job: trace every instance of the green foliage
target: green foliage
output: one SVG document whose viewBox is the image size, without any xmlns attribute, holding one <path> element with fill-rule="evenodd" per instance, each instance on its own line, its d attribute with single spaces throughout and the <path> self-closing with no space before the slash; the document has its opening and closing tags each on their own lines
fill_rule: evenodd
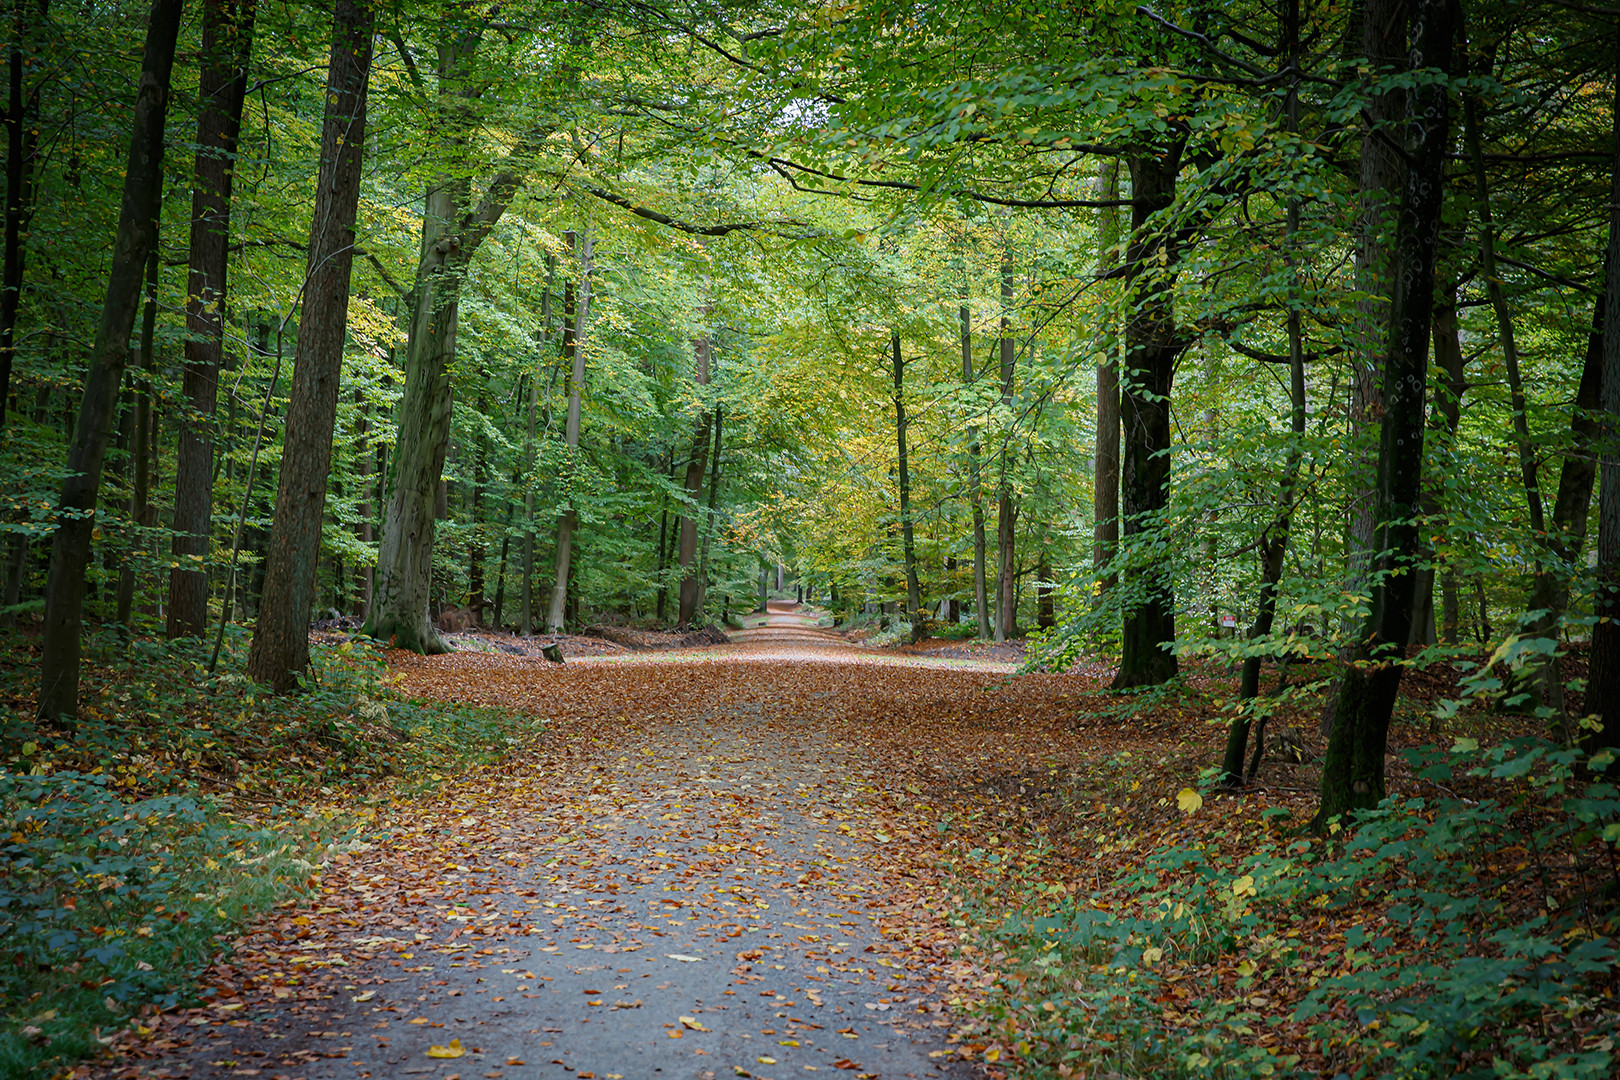
<svg viewBox="0 0 1620 1080">
<path fill-rule="evenodd" d="M 1579 754 L 1525 739 L 1480 751 L 1465 743 L 1449 754 L 1431 747 L 1410 753 L 1412 767 L 1441 794 L 1435 798 L 1393 798 L 1325 841 L 1290 837 L 1274 827 L 1223 829 L 1216 842 L 1158 847 L 1086 899 L 1031 899 L 992 933 L 1017 976 L 1003 979 L 982 1010 L 992 1029 L 1030 1063 L 1032 1077 L 1109 1074 L 1131 1076 L 1606 1077 L 1614 1070 L 1612 999 L 1620 963 L 1620 878 L 1614 870 L 1612 839 L 1620 833 L 1620 796 L 1608 778 L 1581 779 Z M 1307 1051 L 1279 1052 L 1278 1039 Z"/>
<path fill-rule="evenodd" d="M 233 816 L 209 796 L 167 795 L 130 799 L 112 775 L 65 771 L 39 774 L 0 773 L 0 832 L 6 833 L 0 875 L 0 1002 L 0 1076 L 44 1076 L 100 1048 L 97 1040 L 128 1023 L 143 1005 L 163 1007 L 194 998 L 194 979 L 252 918 L 312 883 L 322 854 L 352 842 L 352 833 L 335 820 L 291 817 L 252 825 Z"/>
</svg>

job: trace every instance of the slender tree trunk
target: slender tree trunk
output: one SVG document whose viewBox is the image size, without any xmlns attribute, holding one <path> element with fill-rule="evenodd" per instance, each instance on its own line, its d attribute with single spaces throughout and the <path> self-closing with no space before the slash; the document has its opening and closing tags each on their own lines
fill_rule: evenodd
<svg viewBox="0 0 1620 1080">
<path fill-rule="evenodd" d="M 697 607 L 699 613 L 705 608 L 706 592 L 709 582 L 709 556 L 714 532 L 717 526 L 717 501 L 720 478 L 720 458 L 722 446 L 723 408 L 718 402 L 715 407 L 714 442 L 710 459 L 708 504 L 705 529 L 702 541 L 699 573 L 700 589 Z"/>
<path fill-rule="evenodd" d="M 265 564 L 263 589 L 247 667 L 249 677 L 281 694 L 294 690 L 308 665 L 308 622 L 314 593 L 344 346 L 366 119 L 367 88 L 372 55 L 374 8 L 354 0 L 336 0 L 319 170 L 292 383 L 286 417 L 276 505 Z"/>
<path fill-rule="evenodd" d="M 555 564 L 555 576 L 547 622 L 548 633 L 557 634 L 564 630 L 573 539 L 577 521 L 574 485 L 580 430 L 580 418 L 585 375 L 585 330 L 588 320 L 592 263 L 592 240 L 588 231 L 578 238 L 577 251 L 580 276 L 577 305 L 569 301 L 570 322 L 565 330 L 564 353 L 570 362 L 569 398 L 565 427 L 566 460 L 564 466 L 563 489 L 569 503 L 558 524 Z M 569 233 L 570 248 L 576 248 L 575 234 Z"/>
<path fill-rule="evenodd" d="M 1421 540 L 1417 511 L 1422 491 L 1424 405 L 1433 302 L 1435 255 L 1442 209 L 1449 112 L 1446 84 L 1429 80 L 1412 92 L 1406 136 L 1409 165 L 1397 226 L 1394 283 L 1391 296 L 1389 348 L 1384 367 L 1384 415 L 1378 467 L 1378 531 L 1373 544 L 1378 555 L 1371 609 L 1340 685 L 1321 781 L 1322 802 L 1316 820 L 1319 829 L 1335 816 L 1378 805 L 1385 793 L 1384 762 L 1389 724 L 1402 673 L 1400 664 L 1410 632 L 1415 574 Z M 1449 72 L 1454 26 L 1454 0 L 1419 0 L 1412 65 L 1431 74 Z"/>
<path fill-rule="evenodd" d="M 199 105 L 189 245 L 185 354 L 182 388 L 187 404 L 179 428 L 171 553 L 175 564 L 169 576 L 166 633 L 169 638 L 204 634 L 208 619 L 209 576 L 205 564 L 211 546 L 214 439 L 213 424 L 223 348 L 231 196 L 257 0 L 204 0 Z"/>
<path fill-rule="evenodd" d="M 1300 306 L 1304 301 L 1296 254 L 1297 239 L 1301 221 L 1301 204 L 1297 197 L 1288 200 L 1283 258 L 1292 276 L 1287 319 L 1290 384 L 1290 442 L 1279 487 L 1276 512 L 1260 538 L 1262 573 L 1256 618 L 1247 635 L 1252 643 L 1270 636 L 1274 625 L 1278 592 L 1290 537 L 1298 476 L 1302 460 L 1307 408 L 1303 331 Z M 1245 777 L 1244 762 L 1252 717 L 1250 703 L 1258 698 L 1262 659 L 1260 655 L 1246 656 L 1241 672 L 1236 716 L 1230 728 L 1222 767 L 1224 784 L 1238 786 L 1252 779 L 1263 754 L 1264 731 L 1258 735 L 1253 765 Z M 1282 56 L 1290 69 L 1298 71 L 1300 0 L 1287 0 L 1284 15 Z M 1297 133 L 1299 116 L 1298 76 L 1290 82 L 1285 106 L 1287 131 Z"/>
<path fill-rule="evenodd" d="M 1119 539 L 1120 391 L 1118 363 L 1112 355 L 1099 360 L 1096 371 L 1096 417 L 1093 506 L 1093 567 L 1100 573 L 1112 558 Z M 1099 211 L 1098 240 L 1099 244 L 1098 267 L 1099 276 L 1111 273 L 1117 264 L 1117 247 L 1119 239 L 1119 215 L 1117 207 L 1104 207 Z M 1119 199 L 1119 163 L 1117 158 L 1103 158 L 1100 168 L 1097 189 L 1099 199 L 1106 201 Z M 1101 592 L 1112 586 L 1112 578 L 1101 581 Z"/>
<path fill-rule="evenodd" d="M 1599 621 L 1593 628 L 1586 709 L 1600 718 L 1602 729 L 1582 735 L 1583 745 L 1590 749 L 1620 747 L 1620 456 L 1615 452 L 1616 436 L 1620 429 L 1620 287 L 1616 287 L 1615 275 L 1620 274 L 1620 33 L 1614 51 L 1617 58 L 1615 105 L 1612 114 L 1611 150 L 1612 154 L 1609 227 L 1606 261 L 1608 282 L 1605 293 L 1601 375 L 1601 394 L 1604 424 L 1604 454 L 1601 465 L 1597 575 L 1594 605 Z"/>
<path fill-rule="evenodd" d="M 1121 409 L 1124 450 L 1121 469 L 1122 533 L 1126 539 L 1156 528 L 1169 494 L 1171 436 L 1169 402 L 1175 360 L 1182 347 L 1177 338 L 1173 306 L 1173 269 L 1178 259 L 1170 224 L 1151 223 L 1153 216 L 1173 203 L 1182 150 L 1180 142 L 1158 155 L 1132 155 L 1128 160 L 1132 181 L 1132 235 L 1127 255 L 1127 294 L 1129 301 Z M 1140 597 L 1127 605 L 1123 622 L 1121 665 L 1112 684 L 1115 689 L 1160 684 L 1175 676 L 1179 664 L 1169 648 L 1175 638 L 1173 585 L 1166 559 L 1153 559 L 1134 571 L 1140 580 Z"/>
<path fill-rule="evenodd" d="M 689 627 L 697 612 L 698 587 L 693 575 L 697 546 L 697 525 L 694 509 L 699 505 L 713 415 L 705 408 L 699 417 L 692 453 L 687 463 L 684 481 L 687 502 L 683 508 L 679 531 L 678 561 L 680 582 L 678 626 Z M 710 378 L 711 344 L 707 333 L 694 342 L 695 384 L 706 387 Z"/>
<path fill-rule="evenodd" d="M 1056 627 L 1054 597 L 1055 590 L 1052 584 L 1052 568 L 1049 550 L 1043 545 L 1036 568 L 1037 578 L 1036 590 L 1037 596 L 1037 627 L 1042 630 L 1048 630 Z"/>
<path fill-rule="evenodd" d="M 1456 288 L 1453 282 L 1445 291 L 1444 301 L 1436 308 L 1433 320 L 1433 344 L 1436 365 L 1445 373 L 1444 391 L 1436 403 L 1439 430 L 1444 431 L 1448 447 L 1453 442 L 1459 424 L 1462 399 L 1467 387 L 1464 373 L 1465 359 L 1461 345 L 1456 303 Z M 1441 596 L 1441 616 L 1438 637 L 1449 645 L 1459 641 L 1459 597 L 1455 568 L 1448 563 L 1440 570 Z M 1434 493 L 1432 501 L 1438 505 L 1441 497 Z"/>
<path fill-rule="evenodd" d="M 898 484 L 904 564 L 907 590 L 907 618 L 911 625 L 911 641 L 923 640 L 926 631 L 919 586 L 911 505 L 911 488 L 907 440 L 907 419 L 904 396 L 904 364 L 899 333 L 893 333 L 891 337 L 898 466 Z"/>
<path fill-rule="evenodd" d="M 357 506 L 357 537 L 362 544 L 368 546 L 373 542 L 373 508 L 369 478 L 372 468 L 370 441 L 371 430 L 370 410 L 362 391 L 356 390 L 355 397 L 359 417 L 356 430 L 356 469 L 360 491 L 364 493 Z M 363 620 L 369 614 L 374 580 L 374 564 L 366 563 L 356 565 L 354 584 L 356 602 L 352 613 Z"/>
<path fill-rule="evenodd" d="M 471 494 L 471 528 L 469 543 L 469 588 L 468 605 L 476 621 L 481 623 L 485 597 L 485 563 L 487 552 L 483 537 L 483 504 L 488 482 L 488 441 L 481 423 L 475 453 L 474 482 Z M 488 415 L 488 372 L 483 370 L 477 409 L 482 418 Z"/>
<path fill-rule="evenodd" d="M 103 466 L 129 350 L 129 338 L 141 299 L 145 267 L 156 242 L 163 181 L 162 160 L 173 57 L 183 8 L 182 0 L 153 0 L 132 120 L 132 132 L 107 289 L 66 461 L 67 475 L 61 490 L 46 590 L 38 714 L 41 719 L 76 722 L 85 578 Z"/>
<path fill-rule="evenodd" d="M 1380 368 L 1385 352 L 1392 278 L 1392 234 L 1406 167 L 1400 148 L 1400 123 L 1405 113 L 1405 90 L 1379 88 L 1362 108 L 1363 130 L 1360 153 L 1358 238 L 1355 253 L 1355 285 L 1362 296 L 1350 332 L 1352 379 L 1349 427 L 1356 446 L 1361 448 L 1382 419 L 1383 407 Z M 1354 18 L 1359 17 L 1359 56 L 1372 62 L 1372 77 L 1387 80 L 1406 66 L 1408 21 L 1414 0 L 1356 0 Z M 1357 487 L 1351 495 L 1347 550 L 1350 591 L 1367 589 L 1376 523 L 1376 484 L 1371 451 L 1360 451 L 1352 465 Z"/>
<path fill-rule="evenodd" d="M 994 628 L 995 641 L 1005 641 L 1016 634 L 1016 509 L 1009 470 L 1012 426 L 1016 421 L 1011 415 L 1016 359 L 1016 344 L 1011 331 L 1011 312 L 1013 301 L 1013 264 L 1004 254 L 1001 266 L 1001 305 L 999 351 L 1002 405 L 1007 415 L 1008 429 L 1004 436 L 1000 461 L 997 515 L 998 560 L 997 591 L 998 610 Z"/>
<path fill-rule="evenodd" d="M 27 88 L 25 76 L 29 58 L 24 50 L 37 40 L 38 27 L 45 23 L 49 0 L 12 0 L 11 45 L 8 58 L 8 101 L 4 119 L 7 138 L 3 271 L 0 275 L 0 430 L 4 430 L 15 352 L 15 329 L 25 268 L 25 233 L 34 209 L 33 181 L 38 142 L 39 87 Z"/>
<path fill-rule="evenodd" d="M 973 577 L 974 607 L 978 637 L 989 638 L 993 634 L 989 616 L 986 561 L 987 555 L 987 541 L 983 500 L 981 453 L 978 427 L 970 425 L 968 455 L 970 495 L 973 523 Z M 969 306 L 965 302 L 960 306 L 962 378 L 969 387 L 976 381 L 972 355 L 971 317 Z"/>
<path fill-rule="evenodd" d="M 552 321 L 552 301 L 556 264 L 555 255 L 548 254 L 546 258 L 547 278 L 542 297 L 542 330 L 537 362 L 530 380 L 526 426 L 525 461 L 524 527 L 522 561 L 523 565 L 523 580 L 521 594 L 521 635 L 528 638 L 533 631 L 534 527 L 534 486 L 535 482 L 537 409 L 541 372 L 547 363 Z"/>
<path fill-rule="evenodd" d="M 151 407 L 151 384 L 155 369 L 154 347 L 156 315 L 156 295 L 159 277 L 159 259 L 156 244 L 147 258 L 146 290 L 139 344 L 139 365 L 135 376 L 134 431 L 132 441 L 132 482 L 131 518 L 138 548 L 147 534 L 142 531 L 153 523 L 150 502 L 151 460 L 154 440 Z M 133 563 L 134 551 L 121 570 L 116 600 L 115 621 L 127 630 L 130 623 L 137 575 Z"/>
<path fill-rule="evenodd" d="M 663 498 L 659 529 L 659 546 L 656 566 L 659 585 L 656 603 L 655 618 L 659 625 L 663 624 L 667 607 L 668 587 L 666 572 L 670 545 L 669 524 L 669 498 L 667 492 Z M 670 470 L 673 475 L 673 448 L 668 453 Z"/>
</svg>

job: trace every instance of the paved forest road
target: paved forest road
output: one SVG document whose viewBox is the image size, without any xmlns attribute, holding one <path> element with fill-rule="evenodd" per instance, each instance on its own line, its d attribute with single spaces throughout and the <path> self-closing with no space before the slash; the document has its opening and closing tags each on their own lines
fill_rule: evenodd
<svg viewBox="0 0 1620 1080">
<path fill-rule="evenodd" d="M 547 722 L 538 746 L 461 779 L 421 804 L 399 803 L 378 824 L 386 832 L 370 849 L 338 855 L 324 870 L 319 906 L 290 909 L 240 944 L 230 967 L 217 972 L 215 1005 L 163 1018 L 137 1065 L 141 1076 L 304 1078 L 617 1078 L 964 1077 L 979 1075 L 946 1039 L 954 1023 L 943 1003 L 973 978 L 947 921 L 955 906 L 936 870 L 942 804 L 962 793 L 958 777 L 999 760 L 1029 727 L 1023 717 L 1077 690 L 1073 682 L 1037 675 L 1009 684 L 1000 669 L 957 664 L 953 670 L 858 661 L 849 649 L 792 643 L 721 646 L 688 663 L 654 658 L 551 665 L 496 653 L 392 658 L 413 693 L 511 706 Z M 460 1058 L 428 1054 L 458 1039 Z M 1035 733 L 1042 752 L 1055 751 L 1050 733 Z"/>
</svg>

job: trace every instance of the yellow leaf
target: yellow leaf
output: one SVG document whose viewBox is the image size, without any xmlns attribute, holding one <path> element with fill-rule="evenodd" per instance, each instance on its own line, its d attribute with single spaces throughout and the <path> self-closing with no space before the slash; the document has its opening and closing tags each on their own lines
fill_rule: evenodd
<svg viewBox="0 0 1620 1080">
<path fill-rule="evenodd" d="M 1142 954 L 1142 960 L 1145 966 L 1150 966 L 1160 961 L 1163 956 L 1163 950 L 1157 947 L 1151 947 L 1144 950 Z"/>
<path fill-rule="evenodd" d="M 786 1040 L 778 1040 L 779 1045 L 794 1047 L 796 1047 L 800 1045 L 797 1040 L 788 1039 Z"/>
<path fill-rule="evenodd" d="M 1232 886 L 1232 890 L 1235 896 L 1240 897 L 1256 895 L 1253 878 L 1249 875 L 1245 875 L 1235 880 Z"/>
<path fill-rule="evenodd" d="M 693 1017 L 685 1016 L 679 1016 L 679 1021 L 685 1027 L 692 1030 L 703 1031 L 707 1030 L 702 1023 Z"/>
<path fill-rule="evenodd" d="M 1189 787 L 1183 789 L 1177 796 L 1177 804 L 1182 812 L 1189 815 L 1199 810 L 1203 804 L 1203 799 L 1199 793 Z"/>
<path fill-rule="evenodd" d="M 460 1058 L 466 1053 L 458 1038 L 451 1040 L 450 1044 L 443 1046 L 434 1044 L 426 1051 L 426 1055 L 431 1058 L 449 1059 Z"/>
<path fill-rule="evenodd" d="M 775 1064 L 778 1062 L 773 1057 L 767 1056 L 760 1056 L 756 1058 L 757 1063 L 768 1064 Z"/>
</svg>

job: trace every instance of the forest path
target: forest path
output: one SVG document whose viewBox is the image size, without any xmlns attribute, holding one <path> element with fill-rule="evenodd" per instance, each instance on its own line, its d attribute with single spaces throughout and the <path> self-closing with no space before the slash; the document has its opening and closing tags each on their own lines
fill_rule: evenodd
<svg viewBox="0 0 1620 1080">
<path fill-rule="evenodd" d="M 212 978 L 217 1004 L 163 1018 L 142 1075 L 331 1079 L 408 1076 L 488 1080 L 761 1077 L 964 1077 L 978 1075 L 947 1038 L 955 1022 L 942 1000 L 967 992 L 976 973 L 958 956 L 948 872 L 956 825 L 1088 741 L 1074 726 L 1071 699 L 1096 689 L 1080 678 L 1034 675 L 1010 682 L 992 664 L 948 671 L 838 646 L 722 645 L 691 662 L 605 660 L 557 665 L 492 653 L 389 657 L 409 693 L 515 708 L 547 724 L 536 745 L 446 784 L 432 797 L 398 800 L 376 823 L 381 835 L 368 850 L 339 854 L 325 867 L 317 904 L 284 911 L 247 938 Z M 462 1050 L 460 1058 L 428 1056 L 434 1045 Z"/>
</svg>

